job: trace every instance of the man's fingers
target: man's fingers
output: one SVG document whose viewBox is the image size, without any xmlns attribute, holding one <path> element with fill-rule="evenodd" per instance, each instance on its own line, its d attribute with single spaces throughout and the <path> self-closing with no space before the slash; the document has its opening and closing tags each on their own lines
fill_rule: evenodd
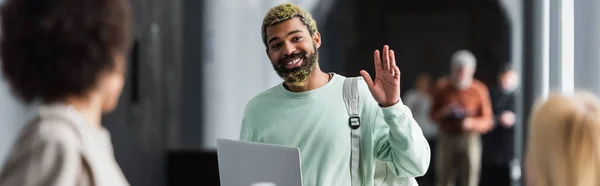
<svg viewBox="0 0 600 186">
<path fill-rule="evenodd" d="M 373 87 L 374 85 L 374 83 L 371 77 L 367 71 L 363 70 L 361 70 L 360 73 L 363 78 L 367 84 L 369 88 Z"/>
<path fill-rule="evenodd" d="M 383 50 L 383 55 L 382 59 L 383 65 L 384 70 L 389 71 L 390 71 L 389 54 L 389 49 L 388 45 L 384 45 Z"/>
<path fill-rule="evenodd" d="M 399 79 L 400 77 L 400 72 L 399 67 L 395 66 L 393 67 L 394 71 L 393 76 L 395 79 Z"/>
<path fill-rule="evenodd" d="M 392 68 L 393 67 L 397 66 L 395 58 L 395 52 L 393 50 L 389 50 L 390 54 L 390 57 L 389 57 Z"/>
<path fill-rule="evenodd" d="M 374 53 L 374 58 L 375 70 L 376 72 L 382 68 L 382 63 L 380 53 L 378 50 L 375 50 Z"/>
</svg>

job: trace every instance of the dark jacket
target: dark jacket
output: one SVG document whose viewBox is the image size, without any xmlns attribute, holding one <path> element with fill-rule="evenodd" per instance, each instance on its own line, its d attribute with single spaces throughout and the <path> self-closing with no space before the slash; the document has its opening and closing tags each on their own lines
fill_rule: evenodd
<svg viewBox="0 0 600 186">
<path fill-rule="evenodd" d="M 482 136 L 483 144 L 483 149 L 482 160 L 484 164 L 508 164 L 514 158 L 514 127 L 519 123 L 515 120 L 515 125 L 509 128 L 503 127 L 500 121 L 501 114 L 505 111 L 510 111 L 515 112 L 515 97 L 514 93 L 505 93 L 498 85 L 490 90 L 490 97 L 491 99 L 494 117 L 494 128 L 488 133 Z"/>
</svg>

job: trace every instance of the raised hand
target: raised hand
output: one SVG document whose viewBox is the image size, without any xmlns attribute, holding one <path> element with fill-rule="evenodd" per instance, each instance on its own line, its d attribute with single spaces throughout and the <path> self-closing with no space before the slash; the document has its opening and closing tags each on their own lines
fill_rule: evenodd
<svg viewBox="0 0 600 186">
<path fill-rule="evenodd" d="M 389 50 L 389 45 L 384 45 L 382 53 L 384 54 L 382 56 L 378 50 L 374 50 L 375 79 L 373 82 L 373 80 L 367 71 L 361 69 L 360 73 L 366 82 L 373 97 L 378 102 L 380 106 L 385 107 L 391 106 L 399 102 L 400 96 L 400 70 L 396 65 L 395 56 L 393 50 Z"/>
</svg>

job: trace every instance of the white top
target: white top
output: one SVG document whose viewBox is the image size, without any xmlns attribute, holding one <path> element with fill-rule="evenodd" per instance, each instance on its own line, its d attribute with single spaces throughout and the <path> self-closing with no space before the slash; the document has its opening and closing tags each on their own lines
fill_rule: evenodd
<svg viewBox="0 0 600 186">
<path fill-rule="evenodd" d="M 420 126 L 422 130 L 425 137 L 429 139 L 431 138 L 435 138 L 437 134 L 438 130 L 437 125 L 431 120 L 430 115 L 430 110 L 432 102 L 431 98 L 427 95 L 416 90 L 417 89 L 413 89 L 406 92 L 404 96 L 403 100 L 406 106 L 408 106 L 411 110 L 415 119 Z"/>
<path fill-rule="evenodd" d="M 100 128 L 89 125 L 74 107 L 61 104 L 40 106 L 39 117 L 29 122 L 22 131 L 0 173 L 0 186 L 32 186 L 36 185 L 61 186 L 85 186 L 89 185 L 100 186 L 128 186 L 129 184 L 114 158 L 113 149 L 109 132 L 104 128 Z"/>
</svg>

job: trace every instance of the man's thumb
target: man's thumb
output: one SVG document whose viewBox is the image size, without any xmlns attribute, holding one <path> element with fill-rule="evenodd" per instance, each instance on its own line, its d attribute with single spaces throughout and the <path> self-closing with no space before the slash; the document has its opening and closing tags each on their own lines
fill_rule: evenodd
<svg viewBox="0 0 600 186">
<path fill-rule="evenodd" d="M 367 84 L 369 88 L 373 87 L 374 85 L 374 83 L 371 77 L 367 71 L 363 70 L 361 70 L 360 73 L 363 78 Z"/>
</svg>

